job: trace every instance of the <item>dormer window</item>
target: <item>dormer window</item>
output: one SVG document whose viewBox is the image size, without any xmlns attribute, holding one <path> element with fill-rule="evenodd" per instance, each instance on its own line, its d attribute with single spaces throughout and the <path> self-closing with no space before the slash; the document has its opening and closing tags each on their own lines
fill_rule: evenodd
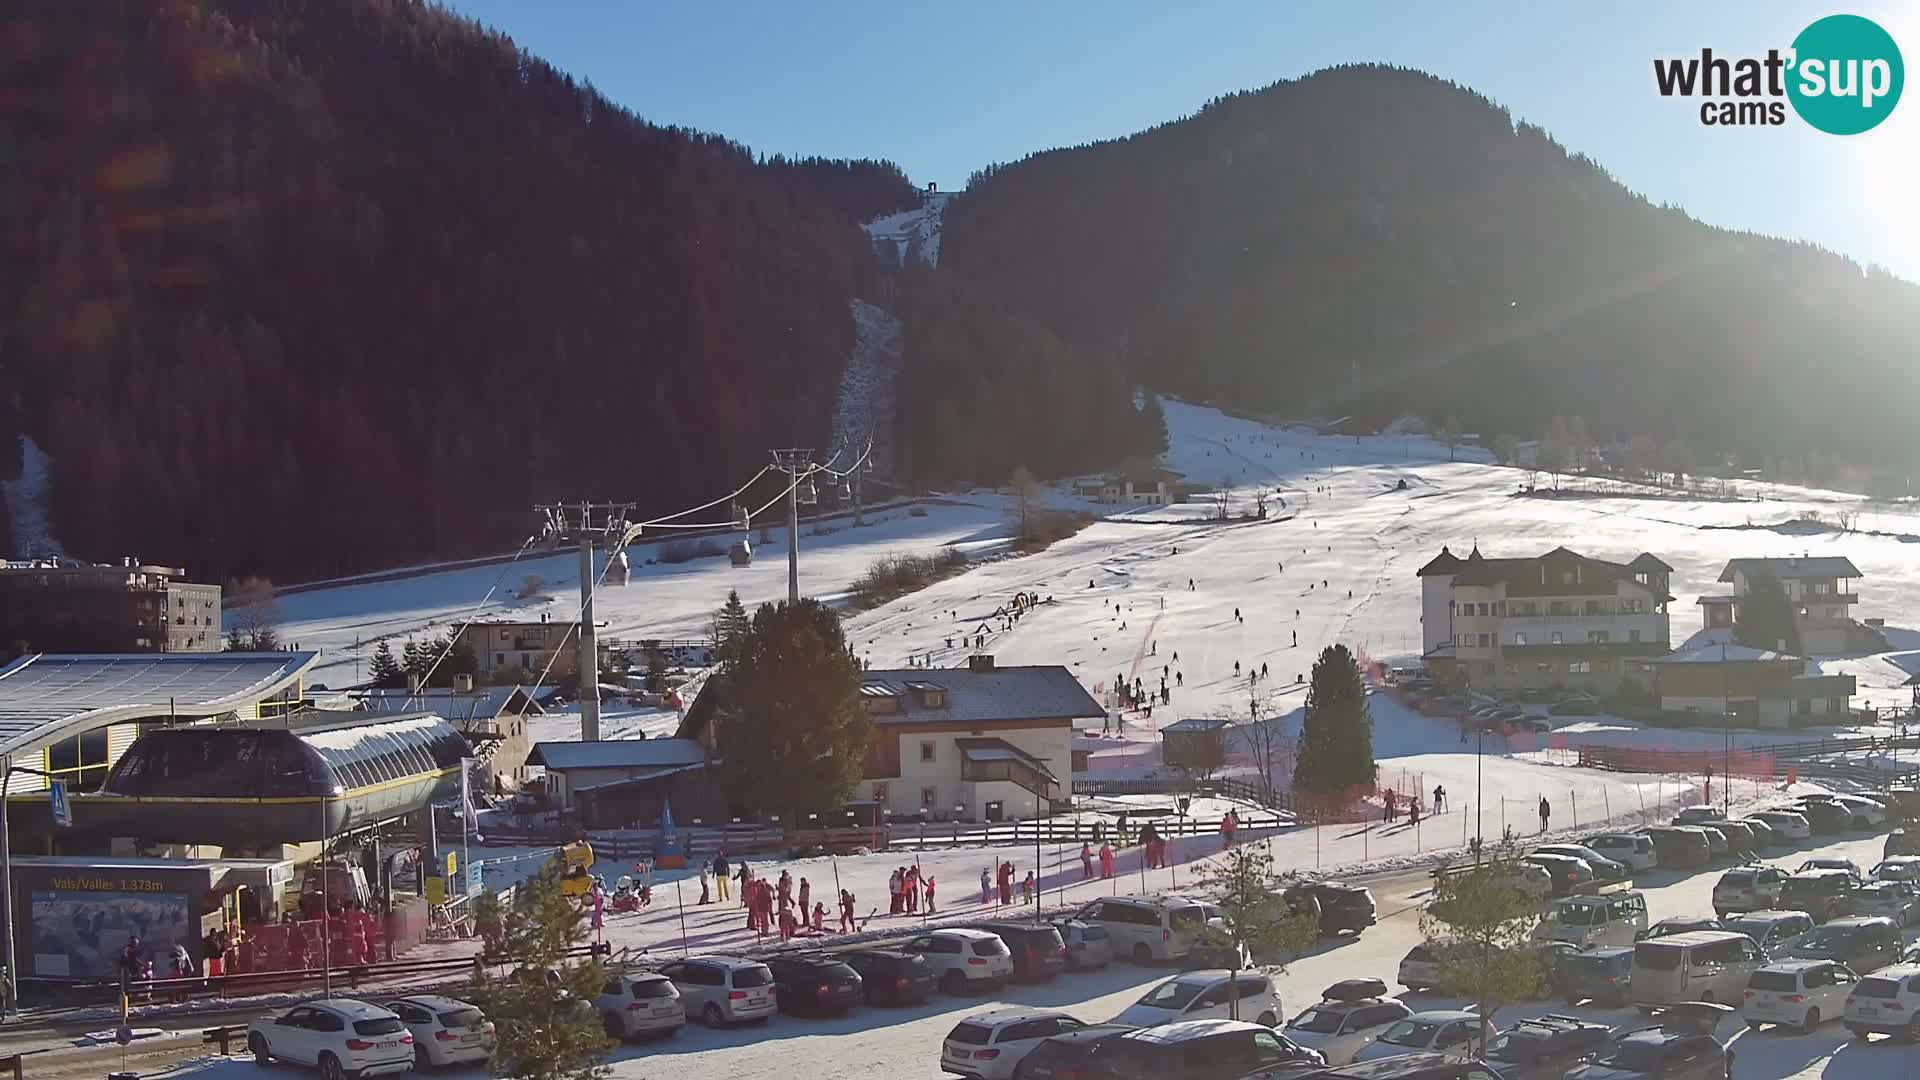
<svg viewBox="0 0 1920 1080">
<path fill-rule="evenodd" d="M 926 709 L 944 709 L 946 690 L 941 685 L 925 682 L 911 682 L 906 685 L 913 695 L 915 706 Z"/>
</svg>

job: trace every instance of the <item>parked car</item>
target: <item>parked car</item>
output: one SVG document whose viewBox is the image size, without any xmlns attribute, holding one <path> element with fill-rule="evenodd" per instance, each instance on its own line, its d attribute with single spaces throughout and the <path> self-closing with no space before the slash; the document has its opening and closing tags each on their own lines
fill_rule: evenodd
<svg viewBox="0 0 1920 1080">
<path fill-rule="evenodd" d="M 1561 1080 L 1566 1071 L 1600 1050 L 1611 1036 L 1611 1030 L 1607 1025 L 1558 1014 L 1550 1014 L 1517 1022 L 1491 1039 L 1482 1057 L 1497 1069 L 1502 1080 Z"/>
<path fill-rule="evenodd" d="M 1904 963 L 1861 976 L 1845 1002 L 1843 1018 L 1847 1030 L 1862 1039 L 1873 1033 L 1891 1035 L 1909 1044 L 1920 1042 L 1920 963 Z"/>
<path fill-rule="evenodd" d="M 1815 834 L 1829 834 L 1844 831 L 1852 825 L 1852 815 L 1849 810 L 1836 803 L 1817 800 L 1808 800 L 1794 803 L 1782 808 L 1803 814 Z"/>
<path fill-rule="evenodd" d="M 1523 861 L 1546 869 L 1550 876 L 1552 895 L 1564 896 L 1591 886 L 1596 880 L 1595 870 L 1582 859 L 1562 855 L 1533 853 L 1524 857 Z"/>
<path fill-rule="evenodd" d="M 1417 992 L 1436 989 L 1439 982 L 1439 970 L 1438 965 L 1427 945 L 1423 943 L 1409 951 L 1400 964 L 1397 974 L 1397 981 L 1409 990 Z"/>
<path fill-rule="evenodd" d="M 717 1028 L 736 1023 L 767 1020 L 777 1008 L 771 971 L 760 961 L 725 955 L 693 957 L 665 964 L 658 970 L 673 982 L 688 1016 L 698 1016 L 707 1027 Z"/>
<path fill-rule="evenodd" d="M 414 1037 L 394 1011 L 354 999 L 331 998 L 298 1005 L 276 1016 L 261 1017 L 249 1024 L 248 1047 L 257 1065 L 265 1066 L 276 1060 L 316 1067 L 324 1080 L 367 1077 L 406 1072 L 415 1065 Z"/>
<path fill-rule="evenodd" d="M 1689 869 L 1707 866 L 1712 857 L 1711 845 L 1705 833 L 1688 828 L 1668 826 L 1650 826 L 1641 831 L 1653 841 L 1659 867 L 1671 869 Z"/>
<path fill-rule="evenodd" d="M 1624 880 L 1631 877 L 1632 871 L 1628 865 L 1612 859 L 1585 845 L 1569 843 L 1540 845 L 1533 850 L 1537 854 L 1561 855 L 1577 858 L 1589 864 L 1598 879 L 1610 881 Z"/>
<path fill-rule="evenodd" d="M 940 1066 L 946 1072 L 982 1080 L 1010 1080 L 1021 1060 L 1048 1038 L 1081 1030 L 1089 1026 L 1072 1016 L 1058 1010 L 1010 1007 L 991 1010 L 968 1016 L 954 1027 L 941 1043 Z"/>
<path fill-rule="evenodd" d="M 1354 1053 L 1353 1062 L 1370 1061 L 1413 1053 L 1432 1052 L 1463 1060 L 1471 1059 L 1480 1029 L 1480 1018 L 1477 1013 L 1460 1010 L 1435 1010 L 1416 1013 L 1392 1024 L 1375 1039 Z"/>
<path fill-rule="evenodd" d="M 1645 834 L 1629 833 L 1608 833 L 1589 837 L 1584 841 L 1585 845 L 1606 857 L 1627 866 L 1632 874 L 1656 868 L 1658 862 L 1653 839 Z"/>
<path fill-rule="evenodd" d="M 1168 1024 L 1127 1032 L 1101 1043 L 1089 1058 L 1083 1076 L 1109 1080 L 1216 1080 L 1220 1078 L 1269 1078 L 1298 1074 L 1324 1066 L 1323 1055 L 1263 1026 L 1242 1021 L 1200 1020 Z"/>
<path fill-rule="evenodd" d="M 977 930 L 955 928 L 938 930 L 915 937 L 903 946 L 901 950 L 922 956 L 943 992 L 957 995 L 970 989 L 997 988 L 1006 984 L 1015 975 L 1015 961 L 1002 939 L 996 935 Z"/>
<path fill-rule="evenodd" d="M 828 953 L 799 953 L 770 956 L 766 962 L 773 976 L 778 1009 L 791 1015 L 836 1015 L 846 1012 L 864 999 L 863 980 L 856 970 L 839 957 Z"/>
<path fill-rule="evenodd" d="M 1920 855 L 1920 829 L 1911 829 L 1904 827 L 1898 827 L 1891 832 L 1884 843 L 1882 857 L 1884 859 L 1905 855 Z"/>
<path fill-rule="evenodd" d="M 1632 994 L 1634 1003 L 1645 1011 L 1657 1006 L 1696 1001 L 1723 1004 L 1740 1001 L 1750 974 L 1767 961 L 1759 946 L 1745 935 L 1724 931 L 1695 931 L 1639 942 L 1634 949 Z"/>
<path fill-rule="evenodd" d="M 1592 698 L 1570 697 L 1550 705 L 1547 712 L 1552 716 L 1587 716 L 1598 715 L 1601 710 L 1598 701 Z"/>
<path fill-rule="evenodd" d="M 922 1003 L 930 997 L 935 986 L 936 975 L 923 956 L 903 951 L 880 949 L 865 949 L 835 954 L 845 963 L 860 975 L 865 1003 L 876 1005 L 909 1005 Z"/>
<path fill-rule="evenodd" d="M 1202 970 L 1183 973 L 1157 985 L 1113 1018 L 1113 1023 L 1144 1028 L 1172 1022 L 1208 1019 L 1249 1019 L 1269 1028 L 1277 1025 L 1284 1012 L 1280 997 L 1268 976 L 1255 972 L 1240 972 L 1237 977 L 1224 970 Z"/>
<path fill-rule="evenodd" d="M 1854 860 L 1833 856 L 1817 856 L 1803 861 L 1795 872 L 1805 872 L 1823 870 L 1834 870 L 1843 871 L 1857 883 L 1864 882 L 1868 877 Z"/>
<path fill-rule="evenodd" d="M 1799 911 L 1766 910 L 1740 914 L 1722 920 L 1722 928 L 1745 934 L 1759 944 L 1769 956 L 1785 956 L 1792 947 L 1815 928 L 1815 922 L 1809 914 Z"/>
<path fill-rule="evenodd" d="M 1022 1057 L 1012 1073 L 1013 1080 L 1091 1080 L 1095 1075 L 1090 1063 L 1101 1044 L 1133 1030 L 1119 1025 L 1090 1025 L 1075 1031 L 1049 1037 Z"/>
<path fill-rule="evenodd" d="M 1044 982 L 1067 970 L 1068 952 L 1059 931 L 1049 924 L 993 922 L 973 924 L 969 928 L 996 935 L 1004 942 L 1014 962 L 1014 980 L 1022 982 Z"/>
<path fill-rule="evenodd" d="M 1712 903 L 1717 914 L 1723 918 L 1732 913 L 1771 909 L 1776 905 L 1787 874 L 1778 868 L 1767 866 L 1745 866 L 1725 871 L 1715 886 L 1712 893 Z"/>
<path fill-rule="evenodd" d="M 1703 823 L 1700 827 L 1720 832 L 1727 840 L 1731 854 L 1738 857 L 1751 857 L 1760 847 L 1756 832 L 1751 826 L 1736 820 L 1721 820 L 1708 823 Z"/>
<path fill-rule="evenodd" d="M 1806 911 L 1818 922 L 1855 914 L 1854 890 L 1857 878 L 1854 874 L 1842 869 L 1813 869 L 1796 872 L 1783 883 L 1778 903 L 1780 908 Z"/>
<path fill-rule="evenodd" d="M 1070 918 L 1055 919 L 1052 924 L 1065 945 L 1068 970 L 1078 971 L 1105 968 L 1112 960 L 1112 940 L 1105 928 Z"/>
<path fill-rule="evenodd" d="M 1603 1048 L 1595 1061 L 1566 1072 L 1566 1080 L 1727 1080 L 1726 1048 L 1711 1035 L 1685 1028 L 1650 1027 L 1625 1033 Z"/>
<path fill-rule="evenodd" d="M 1479 1058 L 1462 1060 L 1442 1054 L 1424 1053 L 1398 1056 L 1376 1061 L 1357 1063 L 1308 1073 L 1300 1080 L 1497 1080 L 1499 1072 Z"/>
<path fill-rule="evenodd" d="M 1360 979 L 1334 985 L 1327 992 L 1333 995 L 1308 1008 L 1288 1021 L 1284 1034 L 1296 1044 L 1319 1051 L 1333 1065 L 1347 1065 L 1358 1050 L 1398 1021 L 1412 1014 L 1412 1010 L 1399 1001 L 1381 998 L 1385 987 L 1377 980 Z"/>
<path fill-rule="evenodd" d="M 1570 1006 L 1589 999 L 1604 1006 L 1623 1007 L 1631 1002 L 1632 974 L 1634 949 L 1629 946 L 1610 946 L 1591 949 L 1560 958 L 1554 969 L 1555 988 Z"/>
<path fill-rule="evenodd" d="M 684 1027 L 687 1017 L 684 1002 L 676 986 L 666 975 L 654 971 L 611 976 L 593 1002 L 594 1010 L 600 1015 L 604 1031 L 611 1038 L 622 1041 L 645 1035 L 671 1035 Z"/>
<path fill-rule="evenodd" d="M 1899 962 L 1902 944 L 1900 932 L 1891 919 L 1855 916 L 1832 920 L 1816 928 L 1791 949 L 1788 956 L 1798 959 L 1827 959 L 1846 964 L 1856 972 L 1867 973 Z"/>
<path fill-rule="evenodd" d="M 1752 816 L 1766 823 L 1774 832 L 1777 839 L 1787 841 L 1809 839 L 1812 834 L 1812 827 L 1806 816 L 1795 810 L 1773 809 L 1758 812 Z"/>
<path fill-rule="evenodd" d="M 383 1002 L 384 1006 L 398 1017 L 413 1037 L 415 1070 L 423 1072 L 431 1068 L 489 1060 L 496 1045 L 496 1027 L 479 1008 L 467 1002 L 437 995 L 411 995 Z"/>
<path fill-rule="evenodd" d="M 1183 959 L 1200 939 L 1209 918 L 1205 907 L 1196 900 L 1174 897 L 1108 897 L 1085 905 L 1073 917 L 1083 922 L 1104 928 L 1110 936 L 1113 954 L 1142 964 Z"/>
<path fill-rule="evenodd" d="M 1851 814 L 1851 827 L 1857 830 L 1868 829 L 1887 824 L 1888 818 L 1886 806 L 1877 800 L 1859 795 L 1836 795 L 1833 801 Z"/>
<path fill-rule="evenodd" d="M 1869 871 L 1869 877 L 1874 880 L 1897 881 L 1920 884 L 1920 856 L 1893 856 L 1882 860 Z"/>
<path fill-rule="evenodd" d="M 1723 819 L 1722 809 L 1718 806 L 1706 804 L 1695 804 L 1680 809 L 1672 820 L 1672 824 L 1682 826 L 1713 822 Z"/>
<path fill-rule="evenodd" d="M 1785 960 L 1767 964 L 1750 975 L 1742 1006 L 1742 1017 L 1749 1029 L 1757 1030 L 1764 1024 L 1790 1025 L 1809 1035 L 1824 1020 L 1838 1019 L 1843 1012 L 1846 999 L 1858 977 L 1849 967 L 1829 960 Z"/>
<path fill-rule="evenodd" d="M 1574 895 L 1553 900 L 1531 934 L 1536 940 L 1564 941 L 1583 949 L 1604 945 L 1630 945 L 1647 929 L 1648 921 L 1645 894 L 1638 891 L 1621 891 L 1612 893 Z"/>
<path fill-rule="evenodd" d="M 1712 931 L 1724 929 L 1720 919 L 1701 916 L 1677 916 L 1661 920 L 1648 928 L 1637 940 L 1649 940 L 1701 931 Z"/>
<path fill-rule="evenodd" d="M 1699 824 L 1695 825 L 1676 827 L 1699 832 L 1705 836 L 1709 844 L 1710 858 L 1715 859 L 1729 856 L 1734 852 L 1727 834 L 1713 825 Z"/>
<path fill-rule="evenodd" d="M 1874 880 L 1867 883 L 1855 892 L 1856 910 L 1861 915 L 1886 917 L 1892 920 L 1896 926 L 1903 929 L 1920 920 L 1920 894 L 1916 893 L 1915 886 L 1904 881 L 1888 881 Z"/>
<path fill-rule="evenodd" d="M 1753 831 L 1757 847 L 1764 848 L 1780 843 L 1783 839 L 1776 832 L 1771 825 L 1758 817 L 1747 816 L 1732 819 Z"/>
<path fill-rule="evenodd" d="M 1374 898 L 1368 888 L 1335 881 L 1313 881 L 1297 883 L 1286 889 L 1283 896 L 1295 910 L 1303 909 L 1305 896 L 1310 895 L 1318 902 L 1321 934 L 1333 937 L 1344 931 L 1360 933 L 1377 922 L 1377 910 Z"/>
</svg>

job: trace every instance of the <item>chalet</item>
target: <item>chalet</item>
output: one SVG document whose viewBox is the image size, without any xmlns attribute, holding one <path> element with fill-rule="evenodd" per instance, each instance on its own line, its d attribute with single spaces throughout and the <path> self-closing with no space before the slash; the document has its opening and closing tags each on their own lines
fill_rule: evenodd
<svg viewBox="0 0 1920 1080">
<path fill-rule="evenodd" d="M 1750 592 L 1755 578 L 1770 575 L 1781 583 L 1795 612 L 1803 649 L 1810 654 L 1835 654 L 1853 651 L 1877 651 L 1887 647 L 1883 636 L 1853 619 L 1852 607 L 1860 602 L 1855 581 L 1864 575 L 1844 556 L 1805 557 L 1793 558 L 1737 558 L 1729 561 L 1719 576 L 1719 582 L 1733 586 L 1729 593 L 1701 596 L 1697 602 L 1702 611 L 1702 626 L 1709 630 L 1731 629 L 1739 619 L 1741 603 Z"/>
<path fill-rule="evenodd" d="M 545 768 L 549 793 L 557 807 L 590 828 L 614 828 L 637 824 L 647 826 L 659 820 L 663 805 L 670 800 L 678 823 L 685 825 L 700 821 L 717 822 L 724 819 L 728 808 L 708 772 L 707 747 L 695 740 L 677 738 L 556 742 L 536 743 L 526 764 Z"/>
<path fill-rule="evenodd" d="M 1182 473 L 1155 467 L 1075 480 L 1073 490 L 1076 495 L 1106 504 L 1119 505 L 1169 505 L 1185 501 L 1190 488 Z"/>
<path fill-rule="evenodd" d="M 1730 717 L 1733 724 L 1772 728 L 1844 722 L 1857 684 L 1853 675 L 1826 675 L 1810 669 L 1806 658 L 1737 644 L 1705 645 L 1654 660 L 1655 690 L 1664 711 L 1679 713 L 1693 712 Z"/>
<path fill-rule="evenodd" d="M 1197 773 L 1209 773 L 1225 764 L 1227 748 L 1228 722 L 1220 717 L 1190 717 L 1161 728 L 1163 763 L 1170 767 L 1181 768 Z"/>
</svg>

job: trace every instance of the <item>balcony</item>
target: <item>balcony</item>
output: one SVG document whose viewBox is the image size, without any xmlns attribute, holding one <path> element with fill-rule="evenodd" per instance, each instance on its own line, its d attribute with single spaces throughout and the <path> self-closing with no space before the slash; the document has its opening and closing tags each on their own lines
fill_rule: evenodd
<svg viewBox="0 0 1920 1080">
<path fill-rule="evenodd" d="M 1814 606 L 1857 605 L 1860 601 L 1859 594 L 1851 592 L 1839 593 L 1817 594 L 1811 593 L 1791 598 L 1791 602 L 1802 605 Z"/>
</svg>

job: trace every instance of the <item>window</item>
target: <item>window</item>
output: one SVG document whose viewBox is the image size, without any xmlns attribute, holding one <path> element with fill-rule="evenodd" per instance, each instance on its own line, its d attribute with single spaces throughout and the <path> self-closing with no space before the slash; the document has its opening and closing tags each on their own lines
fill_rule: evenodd
<svg viewBox="0 0 1920 1080">
<path fill-rule="evenodd" d="M 1586 674 L 1591 672 L 1592 666 L 1590 661 L 1582 660 L 1580 661 L 1570 661 L 1567 666 L 1567 672 L 1570 674 Z"/>
<path fill-rule="evenodd" d="M 1493 614 L 1497 617 L 1504 617 L 1506 614 L 1506 604 L 1503 602 L 1495 602 L 1493 605 Z"/>
<path fill-rule="evenodd" d="M 1584 604 L 1584 614 L 1588 616 L 1597 616 L 1603 614 L 1602 605 L 1600 601 L 1594 600 L 1587 600 Z"/>
<path fill-rule="evenodd" d="M 929 786 L 921 788 L 921 805 L 923 809 L 931 809 L 936 805 L 938 796 L 937 788 Z"/>
<path fill-rule="evenodd" d="M 1509 675 L 1518 675 L 1520 672 L 1520 665 L 1517 663 L 1508 663 L 1506 666 L 1506 673 Z"/>
<path fill-rule="evenodd" d="M 1489 634 L 1485 633 L 1481 633 L 1477 635 L 1478 647 L 1485 648 L 1490 647 L 1491 643 Z"/>
<path fill-rule="evenodd" d="M 936 760 L 936 745 L 934 741 L 930 740 L 922 740 L 920 744 L 920 760 L 923 762 L 932 762 Z"/>
<path fill-rule="evenodd" d="M 1479 603 L 1477 606 L 1477 614 L 1483 617 L 1490 615 L 1490 605 L 1487 603 Z"/>
<path fill-rule="evenodd" d="M 1564 637 L 1562 631 L 1553 631 L 1551 634 L 1551 644 L 1556 645 L 1560 645 L 1564 643 Z"/>
<path fill-rule="evenodd" d="M 1603 658 L 1594 662 L 1596 671 L 1603 673 L 1611 673 L 1613 670 L 1613 661 L 1608 658 Z"/>
<path fill-rule="evenodd" d="M 1554 663 L 1547 661 L 1536 662 L 1535 669 L 1537 674 L 1548 675 L 1553 674 L 1554 668 Z"/>
<path fill-rule="evenodd" d="M 1570 585 L 1575 583 L 1575 573 L 1571 571 L 1562 571 L 1560 575 L 1560 582 L 1564 585 Z"/>
<path fill-rule="evenodd" d="M 1610 632 L 1606 630 L 1589 630 L 1587 637 L 1589 643 L 1598 644 L 1608 643 L 1610 640 Z"/>
<path fill-rule="evenodd" d="M 1517 646 L 1524 646 L 1528 643 L 1526 633 L 1522 632 L 1515 632 L 1513 644 Z"/>
<path fill-rule="evenodd" d="M 1495 665 L 1490 662 L 1485 662 L 1479 665 L 1480 673 L 1484 676 L 1490 676 L 1494 674 L 1495 670 Z"/>
<path fill-rule="evenodd" d="M 1619 611 L 1623 614 L 1640 614 L 1645 612 L 1645 602 L 1637 598 L 1626 598 L 1619 601 Z"/>
<path fill-rule="evenodd" d="M 1571 601 L 1561 600 L 1548 601 L 1548 614 L 1552 616 L 1567 616 L 1573 614 Z"/>
<path fill-rule="evenodd" d="M 1638 629 L 1629 629 L 1629 641 L 1632 643 L 1639 643 L 1642 639 L 1642 631 Z"/>
<path fill-rule="evenodd" d="M 1532 616 L 1537 614 L 1537 604 L 1533 601 L 1512 601 L 1509 605 L 1509 610 L 1513 616 Z"/>
</svg>

